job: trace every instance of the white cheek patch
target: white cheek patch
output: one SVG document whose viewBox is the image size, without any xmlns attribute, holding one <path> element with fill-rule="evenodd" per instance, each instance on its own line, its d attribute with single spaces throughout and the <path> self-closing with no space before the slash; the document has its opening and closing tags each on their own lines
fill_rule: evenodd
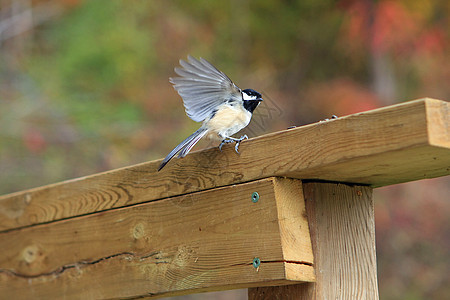
<svg viewBox="0 0 450 300">
<path fill-rule="evenodd" d="M 243 100 L 256 100 L 257 98 L 257 96 L 251 96 L 247 94 L 244 92 L 242 93 L 243 97 Z"/>
</svg>

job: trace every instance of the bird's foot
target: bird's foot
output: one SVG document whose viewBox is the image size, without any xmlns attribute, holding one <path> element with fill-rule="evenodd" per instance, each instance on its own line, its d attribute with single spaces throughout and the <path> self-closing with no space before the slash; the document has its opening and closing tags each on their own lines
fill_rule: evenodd
<svg viewBox="0 0 450 300">
<path fill-rule="evenodd" d="M 225 144 L 233 142 L 233 140 L 229 139 L 226 139 L 222 140 L 222 141 L 219 146 L 219 150 L 222 151 L 222 146 Z"/>
<path fill-rule="evenodd" d="M 244 135 L 239 138 L 228 137 L 223 140 L 222 141 L 220 145 L 219 144 L 219 149 L 222 150 L 222 146 L 225 144 L 235 142 L 235 149 L 236 153 L 240 154 L 238 150 L 240 144 L 244 139 L 248 139 L 248 136 L 246 135 Z"/>
</svg>

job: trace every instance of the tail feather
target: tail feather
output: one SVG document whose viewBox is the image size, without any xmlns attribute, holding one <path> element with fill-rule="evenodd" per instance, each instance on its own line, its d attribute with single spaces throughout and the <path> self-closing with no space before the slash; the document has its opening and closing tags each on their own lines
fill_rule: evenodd
<svg viewBox="0 0 450 300">
<path fill-rule="evenodd" d="M 159 171 L 178 153 L 179 153 L 178 157 L 182 157 L 186 156 L 196 143 L 207 133 L 207 129 L 206 129 L 202 127 L 199 129 L 184 140 L 171 151 L 162 162 L 159 167 L 158 170 Z"/>
<path fill-rule="evenodd" d="M 205 130 L 204 130 L 193 138 L 192 140 L 187 143 L 183 149 L 179 152 L 178 157 L 182 158 L 186 156 L 199 140 L 205 135 L 207 131 Z"/>
</svg>

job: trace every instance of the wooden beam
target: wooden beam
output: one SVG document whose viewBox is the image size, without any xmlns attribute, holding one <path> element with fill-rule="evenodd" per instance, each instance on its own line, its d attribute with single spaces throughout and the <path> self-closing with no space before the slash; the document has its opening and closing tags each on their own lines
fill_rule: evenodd
<svg viewBox="0 0 450 300">
<path fill-rule="evenodd" d="M 0 197 L 0 231 L 42 223 L 178 195 L 274 176 L 367 184 L 374 187 L 427 178 L 450 175 L 450 103 L 426 98 L 344 117 L 326 122 L 317 123 L 266 135 L 243 142 L 240 147 L 241 155 L 237 155 L 232 146 L 225 146 L 223 153 L 214 148 L 192 153 L 185 158 L 172 161 L 160 172 L 156 172 L 161 160 L 141 164 L 16 193 Z"/>
<path fill-rule="evenodd" d="M 287 284 L 314 281 L 313 257 L 300 180 L 270 178 L 257 181 L 190 194 L 89 215 L 0 233 L 0 295 L 5 299 L 17 299 L 18 294 L 23 299 L 96 299 L 137 297 L 157 297 L 215 290 Z M 254 258 L 259 260 L 260 266 L 254 266 Z"/>
<path fill-rule="evenodd" d="M 274 299 L 286 300 L 317 299 L 378 299 L 378 293 L 376 267 L 375 238 L 374 213 L 372 195 L 372 188 L 365 186 L 349 186 L 344 184 L 316 183 L 311 182 L 303 184 L 309 223 L 315 259 L 316 277 L 316 282 L 288 286 L 249 288 L 249 300 Z"/>
</svg>

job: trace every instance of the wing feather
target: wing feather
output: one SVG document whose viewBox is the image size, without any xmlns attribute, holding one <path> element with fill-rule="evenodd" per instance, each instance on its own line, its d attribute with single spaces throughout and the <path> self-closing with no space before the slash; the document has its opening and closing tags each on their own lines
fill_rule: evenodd
<svg viewBox="0 0 450 300">
<path fill-rule="evenodd" d="M 170 78 L 170 81 L 183 100 L 186 112 L 189 117 L 195 121 L 200 122 L 211 116 L 218 106 L 230 99 L 237 101 L 242 101 L 241 91 L 229 78 L 229 77 L 219 70 L 206 60 L 202 58 L 197 59 L 189 55 L 188 61 L 180 60 L 180 65 L 182 68 L 175 68 L 175 72 L 181 77 Z"/>
</svg>

